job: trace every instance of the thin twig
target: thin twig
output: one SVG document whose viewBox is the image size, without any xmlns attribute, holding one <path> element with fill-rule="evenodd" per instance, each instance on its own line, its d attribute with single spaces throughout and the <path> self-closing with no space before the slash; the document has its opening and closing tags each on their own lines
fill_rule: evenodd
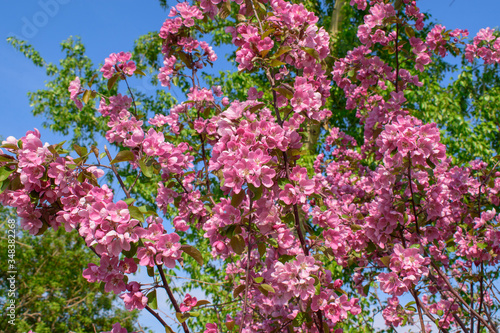
<svg viewBox="0 0 500 333">
<path fill-rule="evenodd" d="M 115 165 L 112 165 L 111 168 L 121 186 L 122 190 L 124 191 L 127 198 L 129 198 L 131 197 L 120 175 L 119 174 L 117 169 Z M 105 144 L 104 149 L 108 158 L 111 163 L 112 159 L 112 158 L 110 153 L 106 145 Z"/>
</svg>

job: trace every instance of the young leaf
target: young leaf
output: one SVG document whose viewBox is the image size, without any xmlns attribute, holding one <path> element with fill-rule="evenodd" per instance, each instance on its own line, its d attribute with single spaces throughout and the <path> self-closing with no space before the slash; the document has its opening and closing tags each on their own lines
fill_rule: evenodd
<svg viewBox="0 0 500 333">
<path fill-rule="evenodd" d="M 196 260 L 199 265 L 203 265 L 204 263 L 204 261 L 202 255 L 200 251 L 194 247 L 190 245 L 182 245 L 181 248 L 181 250 Z"/>
<path fill-rule="evenodd" d="M 177 320 L 182 324 L 183 323 L 190 317 L 190 314 L 186 312 L 187 313 L 183 313 L 177 312 L 176 315 Z"/>
<path fill-rule="evenodd" d="M 8 178 L 11 173 L 15 171 L 7 166 L 3 166 L 5 167 L 0 168 L 0 181 L 3 181 Z"/>
<path fill-rule="evenodd" d="M 235 252 L 235 253 L 240 254 L 242 254 L 245 249 L 245 242 L 242 236 L 240 235 L 236 235 L 231 238 L 230 243 L 231 246 Z"/>
<path fill-rule="evenodd" d="M 193 307 L 198 307 L 203 305 L 210 304 L 210 301 L 206 300 L 198 300 L 195 306 Z"/>
<path fill-rule="evenodd" d="M 156 289 L 147 294 L 148 301 L 148 305 L 153 309 L 157 309 L 157 302 Z"/>
<path fill-rule="evenodd" d="M 240 192 L 236 194 L 237 193 L 233 193 L 233 195 L 231 199 L 231 204 L 233 207 L 238 208 L 241 203 L 245 197 L 245 191 L 241 190 L 240 191 Z"/>
<path fill-rule="evenodd" d="M 135 159 L 135 155 L 130 151 L 120 151 L 116 156 L 111 162 L 111 164 L 114 164 L 119 162 L 128 161 L 134 161 Z"/>
<path fill-rule="evenodd" d="M 120 75 L 116 74 L 114 75 L 108 80 L 107 85 L 108 90 L 110 91 L 113 87 L 117 80 L 118 80 L 119 76 Z"/>
<path fill-rule="evenodd" d="M 153 167 L 151 166 L 147 166 L 144 162 L 142 158 L 140 161 L 139 159 L 139 165 L 142 172 L 146 177 L 151 178 L 153 174 Z"/>
<path fill-rule="evenodd" d="M 233 297 L 236 298 L 237 298 L 240 293 L 245 290 L 245 285 L 243 285 L 245 284 L 241 285 L 235 288 L 233 292 Z"/>
</svg>

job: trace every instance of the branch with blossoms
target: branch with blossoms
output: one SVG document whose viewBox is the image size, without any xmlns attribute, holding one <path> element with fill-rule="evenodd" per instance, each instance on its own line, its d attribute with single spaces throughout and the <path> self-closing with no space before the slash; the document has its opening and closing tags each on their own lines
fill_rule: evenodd
<svg viewBox="0 0 500 333">
<path fill-rule="evenodd" d="M 108 119 L 107 141 L 120 148 L 114 157 L 106 147 L 102 156 L 97 148 L 73 147 L 79 158 L 72 157 L 60 145 L 42 144 L 39 131 L 30 131 L 19 140 L 9 136 L 3 143 L 0 158 L 1 203 L 16 208 L 23 228 L 38 236 L 48 228 L 76 229 L 99 258 L 99 264 L 89 263 L 82 275 L 91 283 L 101 283 L 104 292 L 119 293 L 127 309 L 147 309 L 168 331 L 174 331 L 156 310 L 158 306 L 157 289 L 164 288 L 178 324 L 186 333 L 210 302 L 185 294 L 182 302 L 177 301 L 163 268 L 182 269 L 185 259 L 202 266 L 209 256 L 221 262 L 227 276 L 224 284 L 233 291 L 225 303 L 214 306 L 218 320 L 204 324 L 206 333 L 223 331 L 246 332 L 342 332 L 356 316 L 370 311 L 359 298 L 368 298 L 370 285 L 376 282 L 387 296 L 381 313 L 388 328 L 418 322 L 421 332 L 460 330 L 471 333 L 474 327 L 496 333 L 497 321 L 486 308 L 498 308 L 494 285 L 484 281 L 496 278 L 500 248 L 498 224 L 500 173 L 483 161 L 471 161 L 468 166 L 453 166 L 435 124 L 425 124 L 406 109 L 405 91 L 423 85 L 418 76 L 432 61 L 432 56 L 446 56 L 447 52 L 465 52 L 467 60 L 499 63 L 500 42 L 488 29 L 480 31 L 471 44 L 462 48 L 467 32 L 437 26 L 424 36 L 422 32 L 424 16 L 413 1 L 400 2 L 352 0 L 350 4 L 368 12 L 357 32 L 361 44 L 328 68 L 330 49 L 328 32 L 315 26 L 319 19 L 302 5 L 281 0 L 181 3 L 172 8 L 160 31 L 163 64 L 157 78 L 167 89 L 181 77 L 190 86 L 186 101 L 172 107 L 167 115 L 158 114 L 149 119 L 136 103 L 127 78 L 142 74 L 128 53 L 110 54 L 101 70 L 110 90 L 124 80 L 129 95 L 101 96 L 76 78 L 69 86 L 70 98 L 80 107 L 100 97 L 98 112 Z M 226 29 L 232 36 L 239 71 L 258 72 L 267 78 L 267 90 L 249 89 L 246 101 L 230 100 L 219 87 L 203 87 L 197 73 L 218 59 L 214 51 L 197 33 L 197 21 L 228 15 L 234 6 L 235 23 Z M 332 81 L 344 91 L 349 109 L 355 109 L 364 129 L 364 143 L 359 146 L 353 138 L 327 125 L 331 112 L 324 107 L 330 95 Z M 305 164 L 302 133 L 309 123 L 325 123 L 324 141 L 312 166 Z M 142 181 L 154 187 L 158 211 L 137 204 L 133 189 Z M 126 196 L 120 200 L 107 184 L 100 185 L 98 179 L 104 175 L 102 168 L 110 169 Z M 141 265 L 156 282 L 150 285 L 129 280 Z M 190 245 L 189 230 L 200 230 L 210 247 L 206 252 L 200 244 Z M 127 186 L 117 167 L 122 162 L 137 172 Z M 374 53 L 374 48 L 395 55 L 386 62 Z M 400 301 L 408 293 L 415 299 L 403 306 Z M 412 55 L 409 62 L 399 61 L 402 53 Z M 111 332 L 126 332 L 117 322 Z M 87 162 L 93 152 L 98 165 Z M 100 164 L 103 156 L 108 156 L 109 165 Z M 480 272 L 474 278 L 473 265 Z"/>
</svg>

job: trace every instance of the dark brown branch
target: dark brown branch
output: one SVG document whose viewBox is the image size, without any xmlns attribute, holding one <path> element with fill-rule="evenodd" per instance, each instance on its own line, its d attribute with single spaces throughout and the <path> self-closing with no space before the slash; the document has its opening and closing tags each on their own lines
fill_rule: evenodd
<svg viewBox="0 0 500 333">
<path fill-rule="evenodd" d="M 243 324 L 245 319 L 247 308 L 248 295 L 249 283 L 249 276 L 252 246 L 250 236 L 251 238 L 251 234 L 250 232 L 251 230 L 252 214 L 250 214 L 249 220 L 247 228 L 248 247 L 247 252 L 246 274 L 245 281 L 245 291 L 244 302 L 243 306 L 242 317 L 239 330 L 239 333 L 241 333 L 243 328 Z M 253 202 L 252 198 L 250 197 L 249 211 L 251 211 L 252 210 Z"/>
<path fill-rule="evenodd" d="M 167 327 L 168 326 L 165 321 L 161 318 L 161 316 L 152 309 L 147 305 L 146 305 L 145 309 L 149 312 L 165 327 Z"/>
<path fill-rule="evenodd" d="M 180 307 L 179 306 L 168 284 L 162 265 L 157 265 L 158 270 L 163 284 L 162 286 L 166 291 L 169 298 L 176 312 L 177 313 L 181 313 Z M 189 330 L 186 323 L 184 322 L 181 324 L 185 333 L 189 333 Z"/>
</svg>

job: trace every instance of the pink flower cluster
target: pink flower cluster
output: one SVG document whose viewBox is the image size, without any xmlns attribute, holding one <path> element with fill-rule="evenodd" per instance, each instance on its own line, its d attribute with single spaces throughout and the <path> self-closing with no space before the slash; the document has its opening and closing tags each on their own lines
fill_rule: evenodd
<svg viewBox="0 0 500 333">
<path fill-rule="evenodd" d="M 83 106 L 83 104 L 77 97 L 78 95 L 82 93 L 80 77 L 76 77 L 72 82 L 71 80 L 68 90 L 70 93 L 70 99 L 76 104 L 77 108 L 81 110 Z"/>
<path fill-rule="evenodd" d="M 117 54 L 112 52 L 109 57 L 105 59 L 105 63 L 100 70 L 105 78 L 109 79 L 116 73 L 125 74 L 123 75 L 132 76 L 136 70 L 136 66 L 135 62 L 130 60 L 131 58 L 131 52 L 121 52 Z"/>
<path fill-rule="evenodd" d="M 190 311 L 197 303 L 197 299 L 196 297 L 192 297 L 189 293 L 187 293 L 184 298 L 183 304 L 182 302 L 179 309 L 183 312 Z"/>
<path fill-rule="evenodd" d="M 176 74 L 183 67 L 202 69 L 208 63 L 212 63 L 217 60 L 217 56 L 210 45 L 204 41 L 199 41 L 192 37 L 185 36 L 184 32 L 194 25 L 194 19 L 201 19 L 204 17 L 202 12 L 198 6 L 190 6 L 188 2 L 183 2 L 178 4 L 170 10 L 169 17 L 164 23 L 160 30 L 159 36 L 164 40 L 162 51 L 164 55 L 163 67 L 160 70 L 158 77 L 162 85 L 170 87 L 171 76 Z M 183 60 L 181 64 L 176 61 L 179 59 Z M 188 64 L 189 60 L 192 63 Z"/>
<path fill-rule="evenodd" d="M 48 227 L 57 228 L 62 225 L 69 231 L 76 228 L 89 247 L 93 247 L 96 252 L 101 258 L 100 265 L 90 264 L 83 274 L 89 282 L 105 282 L 105 292 L 113 292 L 117 294 L 127 291 L 129 292 L 121 295 L 128 309 L 144 308 L 148 298 L 142 294 L 139 283 L 134 282 L 127 284 L 126 274 L 133 274 L 137 269 L 137 264 L 133 258 L 118 259 L 120 254 L 131 249 L 131 243 L 138 243 L 140 239 L 147 239 L 142 246 L 137 246 L 137 259 L 139 264 L 145 266 L 163 265 L 173 268 L 181 257 L 180 238 L 176 233 L 167 234 L 163 228 L 161 218 L 148 218 L 146 228 L 139 220 L 131 218 L 128 204 L 123 201 L 113 202 L 114 195 L 106 185 L 99 187 L 95 179 L 103 175 L 102 170 L 92 167 L 81 168 L 71 157 L 61 157 L 55 146 L 42 145 L 39 131 L 29 131 L 20 141 L 10 137 L 3 143 L 3 147 L 16 155 L 17 164 L 12 171 L 11 182 L 18 178 L 19 184 L 17 189 L 3 192 L 0 196 L 1 203 L 17 208 L 21 221 L 21 226 L 33 234 L 41 233 Z M 176 165 L 165 166 L 165 172 L 171 172 Z M 79 173 L 85 177 L 83 183 L 79 179 Z M 113 113 L 112 108 L 102 113 Z M 31 200 L 35 192 L 37 200 Z"/>
<path fill-rule="evenodd" d="M 500 37 L 496 37 L 494 34 L 494 30 L 490 28 L 486 28 L 484 29 L 480 29 L 476 36 L 474 38 L 472 44 L 466 45 L 465 52 L 465 56 L 468 61 L 472 63 L 474 60 L 474 58 L 478 58 L 483 59 L 486 64 L 494 64 L 500 62 Z"/>
</svg>

